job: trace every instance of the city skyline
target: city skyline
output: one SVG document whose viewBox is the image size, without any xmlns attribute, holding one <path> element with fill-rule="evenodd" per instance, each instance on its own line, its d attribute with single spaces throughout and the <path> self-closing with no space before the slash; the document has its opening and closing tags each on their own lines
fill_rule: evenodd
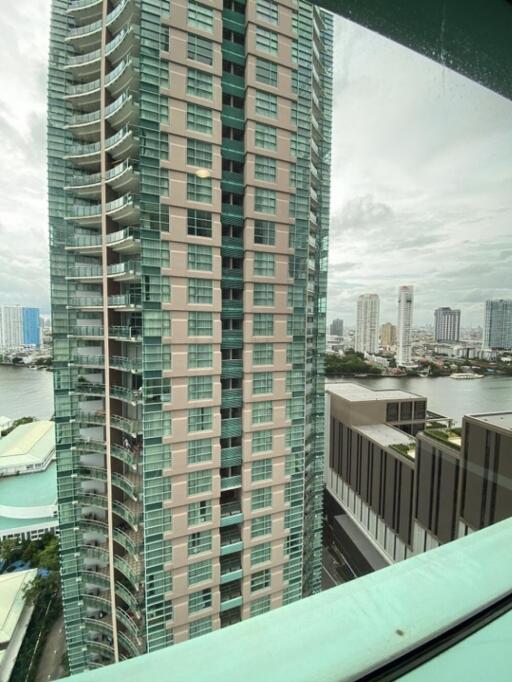
<svg viewBox="0 0 512 682">
<path fill-rule="evenodd" d="M 333 153 L 333 184 L 337 189 L 332 198 L 328 321 L 341 316 L 348 327 L 356 323 L 350 302 L 366 291 L 378 291 L 382 300 L 381 319 L 392 321 L 397 277 L 416 285 L 416 324 L 431 324 L 431 311 L 441 304 L 463 309 L 463 327 L 483 325 L 486 298 L 510 298 L 510 289 L 503 288 L 512 253 L 506 232 L 512 213 L 512 200 L 507 196 L 511 175 L 508 160 L 512 152 L 512 132 L 508 124 L 512 103 L 478 85 L 414 53 L 345 20 L 336 18 Z M 0 256 L 0 298 L 3 303 L 39 307 L 43 315 L 49 314 L 45 137 L 47 36 L 49 23 L 49 3 L 45 0 L 24 1 L 6 4 L 3 15 L 5 34 L 0 49 L 4 71 L 4 86 L 0 96 L 0 173 L 4 181 L 0 193 L 2 249 Z M 385 263 L 392 255 L 393 271 L 388 273 Z M 403 226 L 410 226 L 411 232 L 401 237 Z M 393 72 L 392 81 L 383 76 Z M 30 279 L 21 273 L 30 270 Z"/>
</svg>

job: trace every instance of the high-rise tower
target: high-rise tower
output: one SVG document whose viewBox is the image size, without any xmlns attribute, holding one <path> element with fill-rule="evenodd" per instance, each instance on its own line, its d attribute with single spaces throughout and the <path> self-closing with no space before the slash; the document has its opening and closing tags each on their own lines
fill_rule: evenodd
<svg viewBox="0 0 512 682">
<path fill-rule="evenodd" d="M 485 316 L 483 338 L 483 348 L 512 349 L 512 299 L 498 299 L 494 300 L 487 300 L 485 308 Z"/>
<path fill-rule="evenodd" d="M 363 294 L 357 298 L 357 313 L 355 339 L 355 350 L 359 352 L 377 353 L 379 345 L 379 318 L 380 300 L 377 294 Z"/>
<path fill-rule="evenodd" d="M 63 603 L 71 673 L 113 662 L 193 637 L 290 602 L 320 589 L 324 402 L 323 391 L 331 128 L 332 18 L 303 0 L 175 0 L 145 0 L 53 0 L 49 76 L 48 152 L 55 393 Z"/>
<path fill-rule="evenodd" d="M 435 329 L 434 334 L 436 342 L 454 343 L 458 341 L 460 337 L 460 310 L 455 310 L 448 307 L 442 307 L 435 310 L 434 314 L 435 324 Z"/>
<path fill-rule="evenodd" d="M 413 286 L 399 286 L 398 306 L 397 341 L 397 347 L 396 362 L 398 366 L 405 366 L 411 364 L 412 356 L 412 331 L 413 309 L 413 301 L 414 299 Z"/>
</svg>

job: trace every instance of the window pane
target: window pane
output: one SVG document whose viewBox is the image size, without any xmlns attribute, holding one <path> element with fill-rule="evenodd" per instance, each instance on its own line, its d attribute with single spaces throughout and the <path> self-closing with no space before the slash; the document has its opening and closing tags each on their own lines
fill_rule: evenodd
<svg viewBox="0 0 512 682">
<path fill-rule="evenodd" d="M 202 500 L 200 501 L 189 504 L 188 509 L 188 525 L 189 527 L 198 525 L 204 523 L 209 523 L 212 519 L 212 500 Z"/>
<path fill-rule="evenodd" d="M 260 276 L 273 277 L 275 274 L 275 255 L 271 253 L 261 252 L 258 251 L 254 253 L 254 275 Z"/>
<path fill-rule="evenodd" d="M 209 65 L 213 65 L 213 42 L 207 39 L 190 33 L 188 34 L 187 57 L 190 59 L 204 63 Z"/>
<path fill-rule="evenodd" d="M 188 600 L 188 609 L 189 613 L 194 613 L 201 610 L 211 607 L 212 601 L 211 588 L 207 588 L 191 594 L 190 593 Z"/>
<path fill-rule="evenodd" d="M 211 368 L 213 365 L 213 346 L 210 344 L 189 344 L 188 349 L 188 368 L 192 369 L 199 368 Z"/>
<path fill-rule="evenodd" d="M 256 573 L 251 576 L 251 592 L 253 592 L 270 586 L 271 582 L 271 575 L 269 569 L 265 569 Z"/>
<path fill-rule="evenodd" d="M 269 343 L 261 343 L 253 345 L 253 365 L 273 365 L 273 344 Z"/>
<path fill-rule="evenodd" d="M 264 402 L 252 403 L 252 424 L 256 424 L 267 423 L 272 422 L 273 416 L 273 405 L 272 401 L 262 401 Z M 254 463 L 253 465 L 253 473 L 254 471 Z M 259 465 L 262 462 L 258 462 Z"/>
<path fill-rule="evenodd" d="M 204 279 L 190 278 L 188 281 L 188 303 L 205 304 L 211 304 L 213 300 L 213 284 L 212 280 Z"/>
<path fill-rule="evenodd" d="M 194 638 L 210 632 L 213 630 L 212 617 L 210 616 L 199 619 L 190 623 L 189 628 L 189 640 Z M 263 606 L 259 607 L 258 613 L 264 613 Z M 253 603 L 259 602 L 263 599 L 265 599 L 265 597 L 257 600 Z M 252 613 L 252 603 L 251 606 L 251 615 L 258 615 Z"/>
<path fill-rule="evenodd" d="M 193 96 L 211 100 L 213 97 L 213 75 L 190 67 L 187 72 L 187 94 Z"/>
<path fill-rule="evenodd" d="M 195 532 L 188 536 L 188 554 L 193 555 L 203 553 L 211 550 L 212 546 L 212 533 L 209 529 L 208 531 Z"/>
<path fill-rule="evenodd" d="M 191 244 L 188 245 L 187 260 L 187 266 L 189 270 L 195 270 L 211 272 L 213 267 L 213 254 L 212 247 L 203 245 Z"/>
<path fill-rule="evenodd" d="M 256 48 L 258 49 L 277 56 L 278 48 L 278 38 L 277 34 L 273 31 L 264 28 L 260 26 L 256 26 Z"/>
<path fill-rule="evenodd" d="M 269 313 L 255 313 L 253 316 L 253 336 L 272 336 L 274 332 L 274 326 L 273 315 Z"/>
<path fill-rule="evenodd" d="M 255 146 L 262 148 L 273 149 L 277 149 L 277 131 L 275 127 L 265 124 L 257 122 L 255 126 Z"/>
<path fill-rule="evenodd" d="M 196 27 L 202 30 L 212 32 L 213 30 L 213 9 L 193 0 L 188 0 L 187 23 L 190 26 Z"/>
<path fill-rule="evenodd" d="M 188 336 L 213 336 L 213 313 L 205 312 L 196 312 L 192 311 L 188 313 Z"/>
<path fill-rule="evenodd" d="M 259 564 L 271 560 L 271 542 L 266 542 L 255 546 L 251 548 L 251 565 Z"/>
<path fill-rule="evenodd" d="M 277 69 L 277 64 L 261 58 L 256 58 L 256 79 L 258 82 L 268 84 L 273 86 L 277 86 L 278 82 Z"/>
<path fill-rule="evenodd" d="M 271 430 L 265 430 L 252 433 L 252 453 L 261 452 L 267 452 L 272 450 L 273 435 Z"/>
<path fill-rule="evenodd" d="M 187 212 L 187 235 L 212 238 L 212 214 L 205 211 L 190 209 Z"/>
<path fill-rule="evenodd" d="M 257 0 L 256 11 L 258 18 L 262 19 L 270 23 L 277 24 L 279 19 L 279 14 L 277 2 L 274 0 Z"/>
<path fill-rule="evenodd" d="M 255 223 L 254 238 L 254 242 L 259 244 L 274 245 L 275 243 L 275 223 L 268 221 L 260 220 L 256 220 Z"/>
<path fill-rule="evenodd" d="M 265 515 L 257 518 L 252 519 L 251 524 L 251 538 L 260 537 L 258 536 L 268 535 L 272 533 L 272 515 Z"/>
<path fill-rule="evenodd" d="M 211 203 L 212 199 L 212 179 L 208 177 L 204 178 L 200 177 L 195 174 L 187 174 L 187 200 L 207 203 Z"/>
<path fill-rule="evenodd" d="M 273 306 L 275 298 L 274 291 L 274 284 L 258 283 L 254 283 L 253 300 L 253 306 Z"/>
<path fill-rule="evenodd" d="M 187 103 L 187 128 L 193 130 L 209 134 L 211 134 L 213 129 L 212 110 L 196 104 L 191 103 Z"/>
<path fill-rule="evenodd" d="M 252 481 L 267 480 L 272 478 L 272 458 L 267 459 L 259 460 L 252 463 Z"/>
<path fill-rule="evenodd" d="M 192 564 L 188 566 L 188 581 L 189 585 L 195 584 L 206 581 L 212 579 L 212 561 L 208 559 Z"/>
<path fill-rule="evenodd" d="M 212 408 L 203 407 L 199 408 L 193 408 L 188 410 L 188 433 L 203 431 L 212 429 L 213 419 L 213 412 Z"/>
<path fill-rule="evenodd" d="M 277 118 L 277 95 L 263 91 L 257 89 L 255 99 L 255 110 L 257 114 L 272 118 Z"/>
<path fill-rule="evenodd" d="M 198 166 L 202 168 L 212 168 L 212 144 L 193 139 L 187 139 L 187 164 L 189 165 Z"/>
<path fill-rule="evenodd" d="M 188 474 L 187 487 L 188 495 L 192 495 L 207 492 L 211 492 L 212 488 L 212 470 L 202 470 L 200 471 L 191 472 Z"/>
<path fill-rule="evenodd" d="M 201 462 L 212 461 L 212 443 L 211 439 L 199 439 L 188 442 L 188 451 L 187 456 L 188 460 L 188 464 L 195 464 Z"/>
</svg>

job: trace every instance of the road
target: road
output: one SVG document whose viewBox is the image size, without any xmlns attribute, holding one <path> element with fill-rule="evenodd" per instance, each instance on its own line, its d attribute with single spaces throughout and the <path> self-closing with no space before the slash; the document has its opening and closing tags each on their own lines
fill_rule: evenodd
<svg viewBox="0 0 512 682">
<path fill-rule="evenodd" d="M 35 682 L 46 682 L 49 680 L 56 680 L 64 675 L 64 670 L 61 665 L 62 658 L 65 650 L 65 638 L 63 620 L 62 614 L 54 624 L 48 636 L 40 659 Z"/>
</svg>

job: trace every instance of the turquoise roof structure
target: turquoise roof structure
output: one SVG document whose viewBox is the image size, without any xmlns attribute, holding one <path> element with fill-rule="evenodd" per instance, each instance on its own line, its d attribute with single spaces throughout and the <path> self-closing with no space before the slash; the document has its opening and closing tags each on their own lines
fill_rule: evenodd
<svg viewBox="0 0 512 682">
<path fill-rule="evenodd" d="M 56 465 L 53 461 L 44 471 L 0 478 L 0 505 L 15 507 L 31 507 L 48 506 L 57 503 L 57 486 Z"/>
</svg>

